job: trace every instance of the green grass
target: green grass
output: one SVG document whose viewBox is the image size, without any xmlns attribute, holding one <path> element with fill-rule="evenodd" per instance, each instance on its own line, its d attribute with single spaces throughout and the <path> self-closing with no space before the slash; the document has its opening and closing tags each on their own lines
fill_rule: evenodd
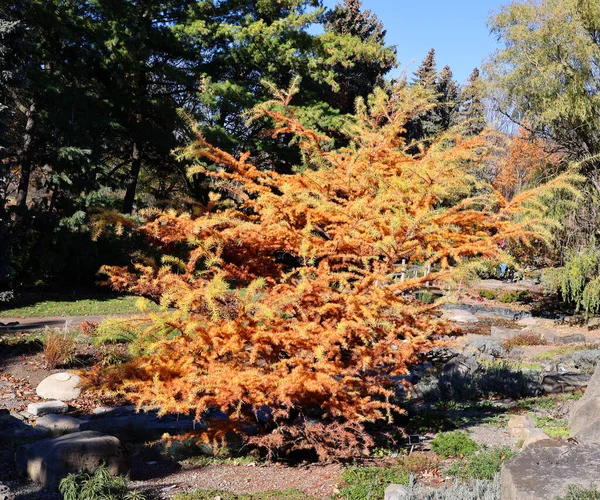
<svg viewBox="0 0 600 500">
<path fill-rule="evenodd" d="M 0 311 L 0 318 L 22 318 L 56 316 L 79 316 L 113 314 L 134 313 L 140 311 L 136 305 L 139 298 L 131 296 L 125 296 L 119 297 L 109 296 L 107 297 L 87 298 L 79 299 L 75 298 L 62 300 L 45 300 L 31 304 Z"/>
<path fill-rule="evenodd" d="M 555 408 L 558 403 L 562 403 L 571 400 L 578 401 L 583 395 L 583 391 L 578 393 L 569 393 L 550 396 L 543 396 L 526 398 L 516 401 L 517 405 L 516 408 L 524 410 L 533 411 L 537 409 L 551 410 L 551 409 Z"/>
<path fill-rule="evenodd" d="M 600 500 L 600 492 L 595 485 L 592 489 L 586 490 L 574 485 L 569 485 L 566 496 L 561 500 Z"/>
<path fill-rule="evenodd" d="M 558 357 L 566 357 L 578 351 L 585 350 L 590 350 L 598 348 L 597 344 L 583 344 L 579 345 L 561 347 L 537 354 L 531 357 L 533 359 L 544 360 L 557 358 Z"/>
<path fill-rule="evenodd" d="M 408 485 L 409 474 L 407 470 L 396 467 L 364 466 L 353 466 L 347 468 L 343 473 L 342 478 L 345 484 L 340 490 L 340 493 L 333 498 L 348 500 L 382 499 L 385 493 L 385 489 L 391 484 L 397 484 Z"/>
<path fill-rule="evenodd" d="M 288 490 L 267 491 L 249 494 L 236 494 L 228 491 L 220 490 L 199 490 L 189 493 L 180 493 L 174 496 L 172 500 L 214 500 L 219 497 L 222 500 L 316 500 L 316 498 L 308 495 L 296 489 L 286 489 Z"/>
<path fill-rule="evenodd" d="M 468 456 L 465 460 L 460 460 L 453 463 L 447 470 L 448 474 L 458 477 L 463 480 L 479 479 L 480 480 L 493 480 L 496 475 L 500 470 L 503 462 L 511 458 L 516 452 L 509 447 L 505 446 L 493 446 L 495 447 L 484 448 L 477 452 Z"/>
<path fill-rule="evenodd" d="M 541 429 L 549 436 L 555 438 L 564 437 L 568 437 L 570 434 L 570 430 L 567 421 L 555 419 L 550 417 L 543 417 L 533 416 L 536 421 L 536 427 Z"/>
</svg>

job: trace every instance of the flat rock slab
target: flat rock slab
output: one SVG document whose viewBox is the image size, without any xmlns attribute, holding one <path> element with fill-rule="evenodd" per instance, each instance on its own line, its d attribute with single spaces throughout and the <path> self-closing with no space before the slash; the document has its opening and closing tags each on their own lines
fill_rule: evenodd
<svg viewBox="0 0 600 500">
<path fill-rule="evenodd" d="M 588 386 L 591 376 L 587 374 L 576 372 L 565 372 L 563 373 L 552 373 L 544 376 L 541 383 L 542 389 L 546 394 L 560 394 L 569 392 L 573 392 Z"/>
<path fill-rule="evenodd" d="M 44 402 L 34 403 L 30 403 L 27 408 L 28 413 L 34 416 L 42 416 L 50 414 L 62 414 L 67 413 L 68 409 L 68 405 L 61 401 L 46 401 Z"/>
<path fill-rule="evenodd" d="M 501 500 L 549 500 L 558 497 L 564 497 L 569 485 L 575 485 L 588 490 L 600 478 L 600 445 L 592 444 L 583 444 L 579 445 L 548 440 L 543 440 L 528 447 L 504 464 L 501 474 Z"/>
<path fill-rule="evenodd" d="M 17 451 L 16 458 L 18 467 L 33 481 L 43 485 L 46 489 L 55 489 L 62 478 L 73 472 L 83 471 L 93 474 L 100 465 L 104 464 L 112 475 L 129 473 L 130 463 L 127 450 L 117 438 L 92 431 L 85 431 L 40 441 L 29 445 L 21 446 Z"/>
<path fill-rule="evenodd" d="M 498 340 L 507 340 L 520 335 L 524 333 L 521 329 L 513 329 L 501 327 L 491 326 L 491 338 Z"/>
<path fill-rule="evenodd" d="M 193 419 L 172 417 L 158 418 L 155 414 L 149 413 L 140 413 L 119 417 L 97 418 L 82 422 L 80 427 L 82 431 L 95 431 L 114 436 L 126 441 L 149 441 L 159 439 L 163 434 L 168 433 L 172 435 L 181 434 L 204 428 L 201 423 L 195 423 Z"/>
<path fill-rule="evenodd" d="M 449 309 L 443 312 L 443 318 L 449 321 L 461 323 L 476 323 L 480 320 L 473 314 L 467 311 L 460 309 Z"/>
<path fill-rule="evenodd" d="M 53 414 L 49 414 L 38 419 L 36 423 L 36 429 L 39 429 L 56 436 L 77 432 L 81 430 L 80 428 L 83 421 L 73 417 L 65 415 Z"/>
<path fill-rule="evenodd" d="M 523 319 L 532 317 L 531 312 L 507 307 L 490 307 L 483 305 L 458 303 L 454 304 L 445 304 L 440 307 L 444 310 L 452 310 L 456 309 L 470 312 L 471 313 L 482 317 L 497 318 L 502 318 L 517 321 Z"/>
<path fill-rule="evenodd" d="M 81 392 L 80 383 L 80 377 L 71 373 L 63 372 L 51 375 L 40 382 L 36 389 L 36 393 L 41 397 L 45 399 L 65 401 L 70 401 L 78 398 Z"/>
</svg>

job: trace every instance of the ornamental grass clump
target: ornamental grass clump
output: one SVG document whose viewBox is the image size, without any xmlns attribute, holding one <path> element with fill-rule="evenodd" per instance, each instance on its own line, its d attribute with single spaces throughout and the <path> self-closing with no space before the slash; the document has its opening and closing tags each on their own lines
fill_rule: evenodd
<svg viewBox="0 0 600 500">
<path fill-rule="evenodd" d="M 205 175 L 213 184 L 209 202 L 190 213 L 150 210 L 143 213 L 145 222 L 137 228 L 153 245 L 157 253 L 138 257 L 130 267 L 104 267 L 113 288 L 149 298 L 162 306 L 160 311 L 147 313 L 149 324 L 136 344 L 137 356 L 133 361 L 106 369 L 96 369 L 90 376 L 91 384 L 125 396 L 138 405 L 152 405 L 164 413 L 191 413 L 209 424 L 198 438 L 217 443 L 234 431 L 251 428 L 254 436 L 241 438 L 271 454 L 309 451 L 321 460 L 354 458 L 368 454 L 374 442 L 365 428 L 375 423 L 391 423 L 400 411 L 397 396 L 398 379 L 433 346 L 432 335 L 445 335 L 450 327 L 435 316 L 435 307 L 414 300 L 411 294 L 427 282 L 451 277 L 453 268 L 471 259 L 499 257 L 503 241 L 516 240 L 525 244 L 542 239 L 545 229 L 537 200 L 544 189 L 573 189 L 564 176 L 545 188 L 517 195 L 511 202 L 473 176 L 486 155 L 485 138 L 445 137 L 415 156 L 403 137 L 407 120 L 432 106 L 417 90 L 401 85 L 386 91 L 379 89 L 367 105 L 359 101 L 355 121 L 345 131 L 347 145 L 335 148 L 332 140 L 304 127 L 291 104 L 295 89 L 256 109 L 254 118 L 273 121 L 273 137 L 295 141 L 303 153 L 303 164 L 293 175 L 282 175 L 253 162 L 248 152 L 236 157 L 209 144 L 196 127 L 197 139 L 179 155 L 195 162 L 189 175 Z M 429 276 L 397 280 L 397 263 L 429 265 L 433 271 Z M 96 229 L 107 223 L 133 224 L 110 213 Z"/>
</svg>

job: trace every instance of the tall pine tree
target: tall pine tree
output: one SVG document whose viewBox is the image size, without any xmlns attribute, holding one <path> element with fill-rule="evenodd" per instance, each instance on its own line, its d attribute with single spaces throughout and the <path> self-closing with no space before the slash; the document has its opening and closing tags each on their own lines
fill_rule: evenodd
<svg viewBox="0 0 600 500">
<path fill-rule="evenodd" d="M 326 14 L 325 30 L 329 32 L 342 36 L 357 38 L 360 42 L 367 44 L 373 48 L 373 53 L 365 57 L 355 58 L 337 65 L 334 69 L 339 89 L 332 98 L 335 105 L 342 113 L 353 113 L 355 102 L 358 97 L 366 98 L 373 90 L 375 86 L 382 85 L 386 74 L 396 65 L 396 51 L 395 47 L 386 46 L 385 40 L 386 32 L 382 23 L 375 14 L 368 10 L 362 10 L 362 2 L 358 0 L 344 0 L 343 4 L 337 4 L 334 9 Z"/>
<path fill-rule="evenodd" d="M 487 120 L 484 101 L 485 93 L 485 88 L 484 83 L 481 78 L 479 69 L 475 68 L 469 77 L 468 82 L 462 91 L 461 106 L 459 112 L 459 120 L 464 133 L 473 136 L 482 132 L 487 124 Z"/>
<path fill-rule="evenodd" d="M 415 73 L 411 85 L 419 87 L 427 96 L 432 104 L 435 103 L 434 107 L 415 116 L 406 124 L 406 133 L 408 141 L 422 142 L 429 143 L 432 138 L 439 134 L 441 130 L 441 119 L 437 111 L 438 90 L 437 85 L 438 75 L 435 57 L 435 49 L 431 48 L 427 55 Z"/>
<path fill-rule="evenodd" d="M 436 86 L 437 94 L 437 100 L 439 104 L 435 110 L 440 119 L 440 128 L 443 132 L 447 130 L 456 123 L 458 110 L 460 105 L 460 88 L 453 78 L 453 74 L 450 66 L 445 66 L 439 74 Z"/>
</svg>

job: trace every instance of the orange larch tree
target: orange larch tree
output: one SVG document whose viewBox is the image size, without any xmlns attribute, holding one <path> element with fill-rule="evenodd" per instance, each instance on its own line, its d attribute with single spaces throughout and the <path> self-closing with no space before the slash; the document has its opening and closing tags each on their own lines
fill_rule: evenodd
<svg viewBox="0 0 600 500">
<path fill-rule="evenodd" d="M 531 185 L 537 179 L 538 183 L 542 183 L 557 174 L 561 161 L 561 157 L 558 153 L 550 152 L 549 145 L 541 139 L 533 137 L 529 131 L 524 128 L 519 128 L 517 135 L 511 138 L 503 167 L 493 182 L 494 186 L 509 200 L 518 193 Z"/>
<path fill-rule="evenodd" d="M 304 164 L 294 175 L 282 175 L 250 163 L 248 153 L 237 158 L 208 144 L 197 129 L 197 139 L 180 155 L 198 160 L 191 172 L 201 171 L 213 179 L 214 193 L 200 215 L 148 211 L 140 229 L 162 254 L 160 261 L 141 259 L 129 268 L 105 268 L 113 288 L 151 298 L 163 306 L 159 313 L 148 313 L 149 327 L 143 332 L 144 346 L 134 361 L 107 369 L 95 370 L 91 383 L 123 394 L 139 405 L 153 405 L 165 413 L 192 413 L 208 423 L 207 436 L 252 424 L 259 429 L 249 442 L 277 452 L 314 449 L 320 458 L 349 458 L 368 453 L 373 441 L 363 430 L 366 423 L 391 421 L 398 409 L 398 379 L 432 347 L 432 334 L 443 335 L 449 327 L 438 319 L 433 308 L 410 299 L 409 293 L 428 280 L 443 279 L 466 259 L 498 256 L 500 241 L 512 238 L 526 242 L 539 237 L 537 219 L 521 215 L 538 191 L 510 203 L 490 187 L 481 185 L 472 174 L 486 154 L 482 138 L 443 137 L 416 158 L 408 154 L 403 132 L 406 121 L 431 106 L 415 89 L 400 85 L 387 92 L 378 89 L 367 106 L 359 101 L 355 123 L 346 130 L 348 146 L 334 148 L 331 140 L 303 127 L 294 117 L 293 90 L 256 109 L 254 119 L 272 119 L 274 136 L 293 136 L 304 154 Z M 434 272 L 426 278 L 397 280 L 399 262 L 432 264 Z M 210 419 L 213 408 L 228 414 L 228 422 Z M 569 189 L 568 183 L 558 178 L 553 187 Z"/>
</svg>

